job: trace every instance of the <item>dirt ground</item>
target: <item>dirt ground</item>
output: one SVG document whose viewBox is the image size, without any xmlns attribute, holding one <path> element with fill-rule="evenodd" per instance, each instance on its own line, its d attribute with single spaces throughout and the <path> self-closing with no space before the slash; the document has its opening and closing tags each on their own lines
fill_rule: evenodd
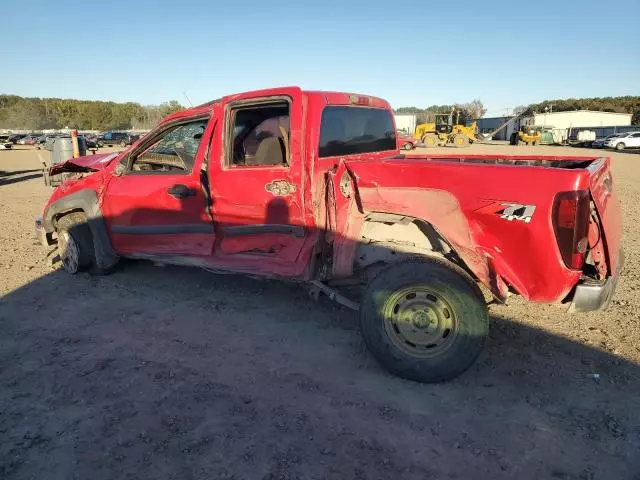
<svg viewBox="0 0 640 480">
<path fill-rule="evenodd" d="M 51 191 L 43 185 L 36 151 L 25 148 L 0 152 L 0 479 L 291 479 L 295 478 L 364 479 L 640 479 L 640 281 L 640 223 L 632 213 L 640 201 L 640 154 L 612 152 L 616 185 L 623 200 L 627 264 L 609 312 L 570 316 L 557 307 L 528 304 L 516 298 L 506 307 L 491 307 L 491 335 L 484 353 L 468 372 L 447 384 L 423 385 L 401 380 L 384 372 L 366 351 L 359 335 L 356 314 L 322 299 L 317 305 L 297 286 L 230 276 L 218 276 L 196 269 L 155 267 L 146 262 L 130 263 L 109 277 L 71 276 L 47 267 L 33 235 L 33 222 Z M 592 151 L 558 147 L 478 146 L 469 147 L 465 152 L 525 152 L 535 154 L 597 154 Z"/>
</svg>

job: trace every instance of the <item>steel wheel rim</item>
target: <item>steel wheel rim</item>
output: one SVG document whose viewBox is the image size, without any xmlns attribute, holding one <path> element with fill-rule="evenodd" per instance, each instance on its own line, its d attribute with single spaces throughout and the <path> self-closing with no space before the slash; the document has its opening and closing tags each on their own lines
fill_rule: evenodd
<svg viewBox="0 0 640 480">
<path fill-rule="evenodd" d="M 457 335 L 457 318 L 451 305 L 439 294 L 426 286 L 411 286 L 393 292 L 385 302 L 382 309 L 385 330 L 392 343 L 398 348 L 404 352 L 415 357 L 430 358 L 440 355 L 452 345 Z"/>
<path fill-rule="evenodd" d="M 79 250 L 77 244 L 71 235 L 66 231 L 62 231 L 60 235 L 62 242 L 60 253 L 63 264 L 66 270 L 70 272 L 77 272 L 79 265 Z"/>
</svg>

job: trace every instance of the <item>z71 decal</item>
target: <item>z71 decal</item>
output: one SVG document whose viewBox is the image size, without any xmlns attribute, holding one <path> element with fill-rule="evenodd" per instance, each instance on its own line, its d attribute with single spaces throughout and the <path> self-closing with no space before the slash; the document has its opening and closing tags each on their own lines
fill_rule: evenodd
<svg viewBox="0 0 640 480">
<path fill-rule="evenodd" d="M 482 213 L 499 215 L 503 219 L 510 221 L 518 220 L 527 223 L 531 222 L 536 209 L 536 205 L 529 205 L 512 202 L 493 202 L 486 206 L 479 209 L 478 212 Z"/>
<path fill-rule="evenodd" d="M 535 205 L 525 205 L 514 203 L 502 203 L 506 208 L 502 211 L 501 218 L 511 221 L 516 220 L 522 221 L 526 223 L 530 223 L 535 211 L 536 207 Z"/>
</svg>

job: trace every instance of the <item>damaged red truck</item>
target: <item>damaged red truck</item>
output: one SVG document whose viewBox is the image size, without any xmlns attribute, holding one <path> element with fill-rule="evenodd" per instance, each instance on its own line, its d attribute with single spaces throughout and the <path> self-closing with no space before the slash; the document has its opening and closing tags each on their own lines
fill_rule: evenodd
<svg viewBox="0 0 640 480">
<path fill-rule="evenodd" d="M 511 293 L 533 302 L 565 304 L 572 311 L 604 310 L 610 302 L 622 265 L 620 208 L 608 158 L 483 155 L 400 155 L 390 104 L 378 98 L 345 93 L 304 91 L 294 86 L 233 95 L 168 116 L 156 129 L 123 152 L 72 159 L 51 168 L 50 174 L 73 175 L 55 190 L 36 224 L 42 243 L 56 246 L 64 268 L 71 274 L 83 269 L 108 272 L 122 257 L 150 259 L 163 263 L 191 265 L 219 272 L 232 272 L 301 282 L 359 311 L 364 341 L 375 358 L 388 370 L 404 378 L 426 382 L 447 380 L 466 370 L 477 358 L 488 334 L 487 299 L 503 304 Z"/>
</svg>

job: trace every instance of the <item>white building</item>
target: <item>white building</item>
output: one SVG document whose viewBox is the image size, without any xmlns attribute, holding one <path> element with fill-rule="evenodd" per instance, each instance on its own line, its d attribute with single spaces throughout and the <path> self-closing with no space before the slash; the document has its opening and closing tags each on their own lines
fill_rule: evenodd
<svg viewBox="0 0 640 480">
<path fill-rule="evenodd" d="M 405 131 L 407 133 L 413 134 L 415 130 L 417 118 L 416 114 L 394 114 L 396 126 L 396 129 Z"/>
<path fill-rule="evenodd" d="M 526 125 L 541 126 L 551 128 L 553 132 L 555 140 L 559 142 L 566 140 L 570 129 L 584 127 L 607 127 L 626 126 L 631 125 L 632 114 L 584 110 L 578 110 L 576 111 L 546 112 L 533 114 L 532 116 L 524 117 L 520 120 L 521 125 Z"/>
</svg>

